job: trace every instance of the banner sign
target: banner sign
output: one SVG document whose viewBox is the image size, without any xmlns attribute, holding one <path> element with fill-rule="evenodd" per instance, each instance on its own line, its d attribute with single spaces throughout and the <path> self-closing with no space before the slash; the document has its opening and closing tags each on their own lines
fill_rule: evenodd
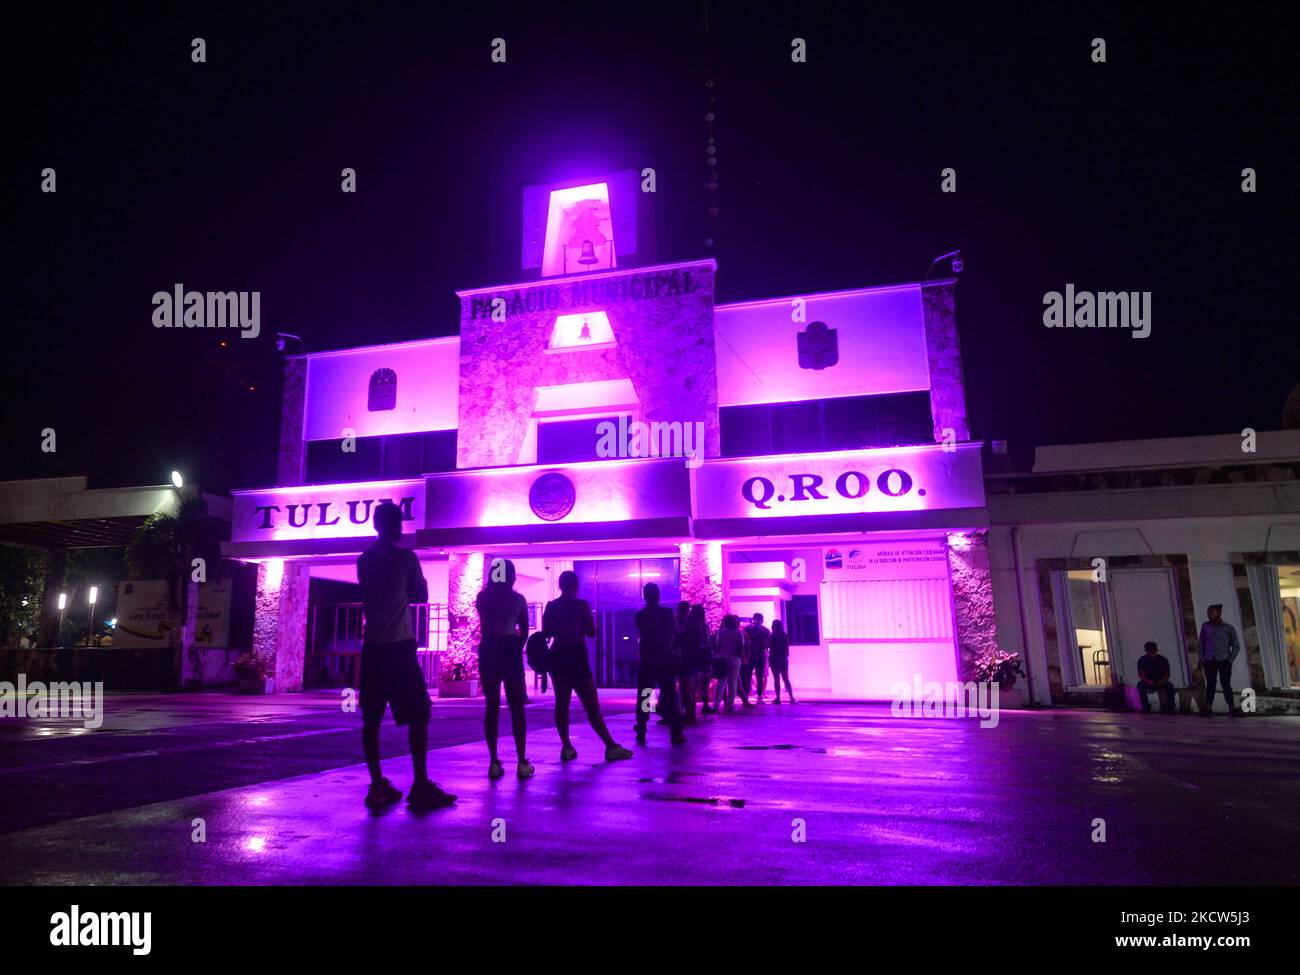
<svg viewBox="0 0 1300 975">
<path fill-rule="evenodd" d="M 697 519 L 769 518 L 984 507 L 984 493 L 979 444 L 959 444 L 949 448 L 939 445 L 718 460 L 708 460 L 696 473 Z"/>
<path fill-rule="evenodd" d="M 586 280 L 573 280 L 541 285 L 474 294 L 469 300 L 469 319 L 490 319 L 495 307 L 499 307 L 508 319 L 527 314 L 588 307 L 594 304 L 602 306 L 695 294 L 699 289 L 709 287 L 711 266 L 680 265 L 654 269 L 643 273 L 613 273 Z"/>
<path fill-rule="evenodd" d="M 372 521 L 374 508 L 383 501 L 391 501 L 403 511 L 404 533 L 412 534 L 423 525 L 425 492 L 424 479 L 284 488 L 234 493 L 231 542 L 297 539 L 365 537 L 374 535 Z"/>
<path fill-rule="evenodd" d="M 122 648 L 134 648 L 178 645 L 180 625 L 179 609 L 172 607 L 167 581 L 133 580 L 119 582 L 116 609 L 117 624 L 112 631 L 112 646 Z M 230 582 L 224 580 L 199 584 L 198 627 L 196 633 L 196 644 L 201 647 L 226 647 L 229 643 L 229 624 L 231 605 Z"/>
<path fill-rule="evenodd" d="M 943 538 L 926 539 L 922 538 L 885 542 L 856 542 L 823 548 L 824 579 L 849 579 L 884 580 L 948 578 L 947 550 Z"/>
</svg>

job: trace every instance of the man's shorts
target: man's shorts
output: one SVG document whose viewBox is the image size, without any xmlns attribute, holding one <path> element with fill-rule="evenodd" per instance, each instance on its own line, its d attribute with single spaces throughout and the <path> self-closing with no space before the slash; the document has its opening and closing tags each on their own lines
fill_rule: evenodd
<svg viewBox="0 0 1300 975">
<path fill-rule="evenodd" d="M 391 706 L 394 721 L 399 726 L 428 721 L 431 714 L 431 704 L 424 677 L 417 658 L 416 640 L 410 639 L 393 643 L 363 643 L 359 699 L 363 718 L 366 723 L 377 723 L 382 721 L 387 707 Z"/>
<path fill-rule="evenodd" d="M 502 682 L 513 677 L 524 679 L 523 642 L 516 636 L 485 636 L 480 644 L 479 651 L 479 669 L 480 679 L 483 683 Z"/>
</svg>

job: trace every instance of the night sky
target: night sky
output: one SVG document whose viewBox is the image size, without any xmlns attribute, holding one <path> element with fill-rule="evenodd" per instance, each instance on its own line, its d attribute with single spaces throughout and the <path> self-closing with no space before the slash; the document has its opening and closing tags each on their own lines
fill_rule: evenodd
<svg viewBox="0 0 1300 975">
<path fill-rule="evenodd" d="M 770 13 L 751 3 L 710 3 L 706 36 L 699 4 L 532 4 L 520 9 L 480 2 L 451 13 L 439 5 L 194 5 L 30 10 L 8 24 L 11 312 L 5 325 L 2 478 L 88 473 L 94 486 L 163 482 L 173 466 L 217 489 L 273 483 L 280 368 L 275 332 L 299 334 L 310 351 L 455 333 L 458 289 L 519 280 L 521 187 L 621 168 L 656 168 L 656 260 L 717 256 L 719 301 L 920 280 L 934 256 L 960 246 L 967 264 L 958 288 L 958 314 L 975 435 L 1024 445 L 1279 428 L 1283 401 L 1300 376 L 1296 295 L 1296 91 L 1294 45 L 1277 6 L 1178 7 L 1179 15 L 988 11 L 987 5 L 786 4 Z M 263 334 L 245 341 L 233 330 L 154 329 L 150 296 L 179 282 L 195 290 L 260 290 Z M 1070 282 L 1080 289 L 1152 291 L 1152 334 L 1043 328 L 1043 295 Z M 707 192 L 705 112 L 714 111 L 719 190 Z M 340 193 L 341 168 L 357 169 L 358 193 Z M 1256 168 L 1260 192 L 1241 193 L 1241 169 Z M 791 63 L 791 38 L 807 39 L 808 63 Z M 942 168 L 957 169 L 957 194 L 940 193 Z M 191 63 L 191 38 L 207 40 L 207 64 Z M 1108 63 L 1091 62 L 1091 38 L 1106 38 Z M 507 40 L 507 63 L 490 62 L 492 38 Z M 56 168 L 57 194 L 40 192 L 43 168 Z M 40 452 L 44 427 L 57 430 L 57 453 Z"/>
</svg>

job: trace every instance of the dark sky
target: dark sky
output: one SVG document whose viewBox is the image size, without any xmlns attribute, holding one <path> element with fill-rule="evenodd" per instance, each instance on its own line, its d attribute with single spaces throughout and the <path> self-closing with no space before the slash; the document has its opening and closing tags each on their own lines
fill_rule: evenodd
<svg viewBox="0 0 1300 975">
<path fill-rule="evenodd" d="M 520 190 L 524 184 L 653 165 L 659 260 L 717 256 L 720 301 L 920 279 L 934 256 L 960 246 L 966 259 L 957 308 L 976 434 L 1026 444 L 1278 428 L 1283 398 L 1300 377 L 1296 295 L 1295 47 L 1275 5 L 1179 6 L 1179 13 L 1054 13 L 1039 5 L 993 14 L 984 5 L 756 4 L 709 3 L 707 43 L 698 4 L 467 4 L 450 13 L 437 4 L 204 5 L 26 10 L 8 33 L 10 240 L 16 242 L 3 363 L 5 443 L 0 478 L 87 472 L 97 485 L 160 482 L 174 466 L 216 488 L 270 484 L 278 409 L 277 329 L 301 335 L 312 350 L 454 333 L 457 289 L 518 280 Z M 151 327 L 151 295 L 178 282 L 195 289 L 262 292 L 262 337 Z M 1152 291 L 1152 336 L 1043 328 L 1043 294 L 1069 282 L 1081 289 Z M 705 111 L 715 110 L 719 218 L 707 217 Z M 342 167 L 358 170 L 359 193 L 340 193 Z M 807 39 L 808 64 L 790 63 L 791 38 Z M 1258 170 L 1259 193 L 1239 191 L 1244 166 Z M 958 193 L 939 192 L 942 168 L 957 169 Z M 190 38 L 207 40 L 207 64 L 190 62 Z M 490 63 L 491 38 L 507 39 L 507 63 Z M 40 193 L 40 171 L 57 169 L 58 193 Z M 1108 63 L 1091 63 L 1090 40 L 1107 39 Z M 42 428 L 57 430 L 57 454 L 40 452 Z"/>
</svg>

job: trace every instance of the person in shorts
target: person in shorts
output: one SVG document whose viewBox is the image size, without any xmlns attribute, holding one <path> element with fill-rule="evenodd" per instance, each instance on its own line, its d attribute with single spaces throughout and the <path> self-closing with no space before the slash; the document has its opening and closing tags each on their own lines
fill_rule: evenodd
<svg viewBox="0 0 1300 975">
<path fill-rule="evenodd" d="M 414 778 L 406 803 L 416 812 L 450 806 L 457 798 L 429 780 L 427 769 L 427 746 L 431 704 L 416 653 L 416 641 L 411 627 L 410 604 L 428 602 L 427 586 L 416 553 L 397 544 L 402 534 L 402 511 L 394 504 L 386 501 L 375 508 L 373 522 L 379 538 L 357 558 L 357 571 L 364 607 L 364 625 L 359 700 L 363 721 L 363 750 L 372 781 L 364 803 L 376 810 L 399 802 L 403 794 L 382 774 L 379 741 L 380 725 L 389 707 L 398 726 L 407 726 Z"/>
<path fill-rule="evenodd" d="M 634 754 L 613 739 L 601 714 L 594 677 L 590 668 L 586 638 L 595 636 L 594 616 L 590 604 L 585 600 L 578 598 L 579 578 L 574 571 L 563 571 L 559 578 L 560 596 L 547 603 L 543 614 L 542 631 L 545 637 L 553 640 L 549 673 L 554 683 L 556 727 L 562 743 L 561 761 L 573 761 L 578 754 L 570 739 L 570 714 L 571 694 L 576 691 L 591 726 L 605 746 L 606 761 L 630 759 Z"/>
<path fill-rule="evenodd" d="M 535 775 L 535 768 L 526 756 L 525 706 L 526 702 L 523 651 L 528 632 L 528 608 L 524 596 L 515 590 L 516 568 L 510 560 L 492 559 L 487 584 L 475 599 L 480 620 L 479 673 L 485 696 L 485 736 L 490 755 L 489 778 L 498 779 L 504 776 L 504 769 L 498 757 L 498 747 L 501 692 L 503 685 L 511 717 L 517 762 L 517 778 L 525 779 Z"/>
<path fill-rule="evenodd" d="M 739 676 L 744 645 L 744 638 L 739 626 L 739 618 L 733 614 L 727 614 L 723 618 L 716 640 L 715 658 L 721 660 L 723 664 L 717 683 L 717 690 L 714 708 L 715 713 L 724 709 L 726 713 L 732 713 L 734 709 L 734 701 L 739 691 Z"/>
</svg>

